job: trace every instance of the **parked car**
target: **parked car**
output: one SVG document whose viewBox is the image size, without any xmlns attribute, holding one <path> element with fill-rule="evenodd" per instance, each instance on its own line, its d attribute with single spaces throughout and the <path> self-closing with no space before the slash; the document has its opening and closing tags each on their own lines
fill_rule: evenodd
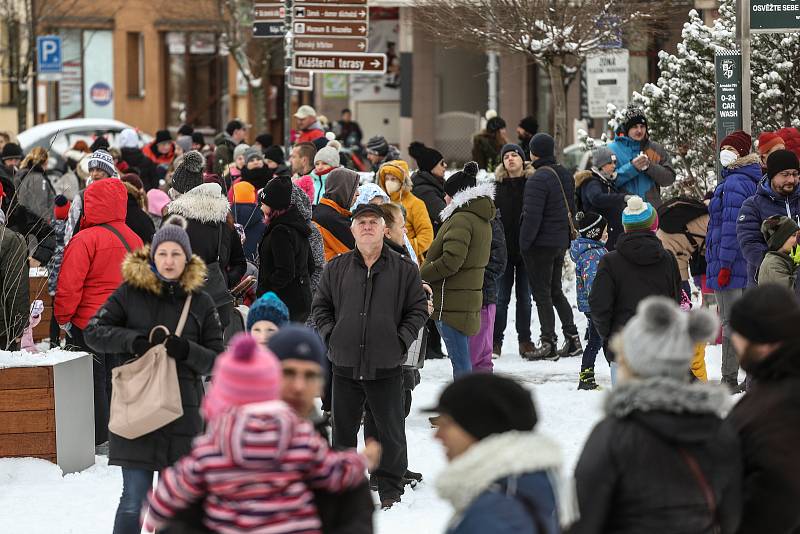
<svg viewBox="0 0 800 534">
<path fill-rule="evenodd" d="M 111 146 L 116 146 L 116 138 L 122 130 L 133 127 L 123 122 L 110 119 L 69 119 L 48 122 L 40 124 L 26 130 L 18 135 L 19 143 L 25 153 L 37 146 L 49 148 L 50 157 L 47 168 L 65 172 L 67 163 L 62 155 L 79 140 L 84 140 L 90 146 L 98 136 L 105 135 Z M 149 135 L 140 132 L 140 147 L 154 139 Z"/>
<path fill-rule="evenodd" d="M 584 170 L 589 168 L 591 164 L 591 151 L 588 151 L 583 143 L 576 143 L 563 148 L 563 166 L 571 172 L 573 173 L 579 170 Z"/>
</svg>

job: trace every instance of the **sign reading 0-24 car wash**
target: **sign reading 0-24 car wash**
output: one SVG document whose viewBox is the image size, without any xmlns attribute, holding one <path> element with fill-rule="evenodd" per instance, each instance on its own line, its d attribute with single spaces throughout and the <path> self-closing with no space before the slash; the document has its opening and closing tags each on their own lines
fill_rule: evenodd
<svg viewBox="0 0 800 534">
<path fill-rule="evenodd" d="M 750 0 L 750 27 L 752 32 L 763 33 L 800 31 L 800 0 Z"/>
<path fill-rule="evenodd" d="M 624 109 L 628 106 L 629 95 L 628 91 L 629 69 L 629 53 L 627 49 L 615 49 L 615 50 L 592 55 L 586 58 L 587 91 L 588 107 L 589 116 L 593 118 L 608 118 L 608 104 L 613 104 L 618 109 Z"/>
<path fill-rule="evenodd" d="M 735 131 L 742 129 L 743 121 L 742 80 L 742 56 L 739 50 L 722 50 L 715 54 L 716 126 L 717 142 L 719 143 L 728 135 Z"/>
</svg>

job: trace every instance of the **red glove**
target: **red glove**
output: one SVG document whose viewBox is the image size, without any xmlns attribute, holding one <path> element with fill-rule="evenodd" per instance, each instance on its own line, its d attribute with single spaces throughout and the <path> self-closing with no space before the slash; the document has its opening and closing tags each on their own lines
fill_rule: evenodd
<svg viewBox="0 0 800 534">
<path fill-rule="evenodd" d="M 720 288 L 726 287 L 730 282 L 731 272 L 729 268 L 723 268 L 719 271 L 717 280 Z"/>
</svg>

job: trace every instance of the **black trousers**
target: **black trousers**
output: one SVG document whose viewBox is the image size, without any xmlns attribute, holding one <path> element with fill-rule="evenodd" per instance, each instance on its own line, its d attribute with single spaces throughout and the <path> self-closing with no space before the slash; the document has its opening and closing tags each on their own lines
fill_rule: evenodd
<svg viewBox="0 0 800 534">
<path fill-rule="evenodd" d="M 407 449 L 405 431 L 405 413 L 403 383 L 403 378 L 401 374 L 387 378 L 365 381 L 356 380 L 334 374 L 333 381 L 332 410 L 332 427 L 333 445 L 337 448 L 353 448 L 357 446 L 357 436 L 364 410 L 365 402 L 369 404 L 377 433 L 377 438 L 382 447 L 382 454 L 379 466 L 372 475 L 377 479 L 380 499 L 397 498 L 403 493 L 403 477 L 407 468 Z"/>
<path fill-rule="evenodd" d="M 574 321 L 572 309 L 562 289 L 562 275 L 565 253 L 564 249 L 549 247 L 534 247 L 524 252 L 524 260 L 541 327 L 541 339 L 553 343 L 557 341 L 555 329 L 555 318 L 554 307 L 560 319 L 564 336 L 572 336 L 578 334 Z"/>
<path fill-rule="evenodd" d="M 92 355 L 93 369 L 94 403 L 94 420 L 95 446 L 108 441 L 108 427 L 110 411 L 111 387 L 111 369 L 116 362 L 101 354 L 97 354 L 85 343 L 83 331 L 79 328 L 72 324 L 67 341 L 67 349 L 86 352 Z"/>
</svg>

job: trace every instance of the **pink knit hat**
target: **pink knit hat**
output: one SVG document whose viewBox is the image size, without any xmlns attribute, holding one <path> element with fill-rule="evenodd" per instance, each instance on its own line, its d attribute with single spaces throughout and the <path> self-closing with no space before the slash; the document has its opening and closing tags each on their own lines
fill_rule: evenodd
<svg viewBox="0 0 800 534">
<path fill-rule="evenodd" d="M 157 216 L 162 216 L 162 211 L 165 206 L 170 203 L 170 199 L 167 194 L 159 189 L 155 188 L 147 191 L 148 212 Z"/>
<path fill-rule="evenodd" d="M 307 175 L 294 180 L 293 179 L 294 184 L 304 191 L 309 198 L 310 202 L 314 205 L 315 197 L 315 187 L 314 182 L 312 176 Z"/>
<path fill-rule="evenodd" d="M 254 338 L 246 334 L 238 334 L 232 341 L 228 350 L 216 359 L 213 371 L 211 384 L 203 402 L 203 415 L 208 419 L 212 419 L 232 407 L 278 399 L 280 395 L 281 365 L 273 353 L 256 342 Z"/>
</svg>

